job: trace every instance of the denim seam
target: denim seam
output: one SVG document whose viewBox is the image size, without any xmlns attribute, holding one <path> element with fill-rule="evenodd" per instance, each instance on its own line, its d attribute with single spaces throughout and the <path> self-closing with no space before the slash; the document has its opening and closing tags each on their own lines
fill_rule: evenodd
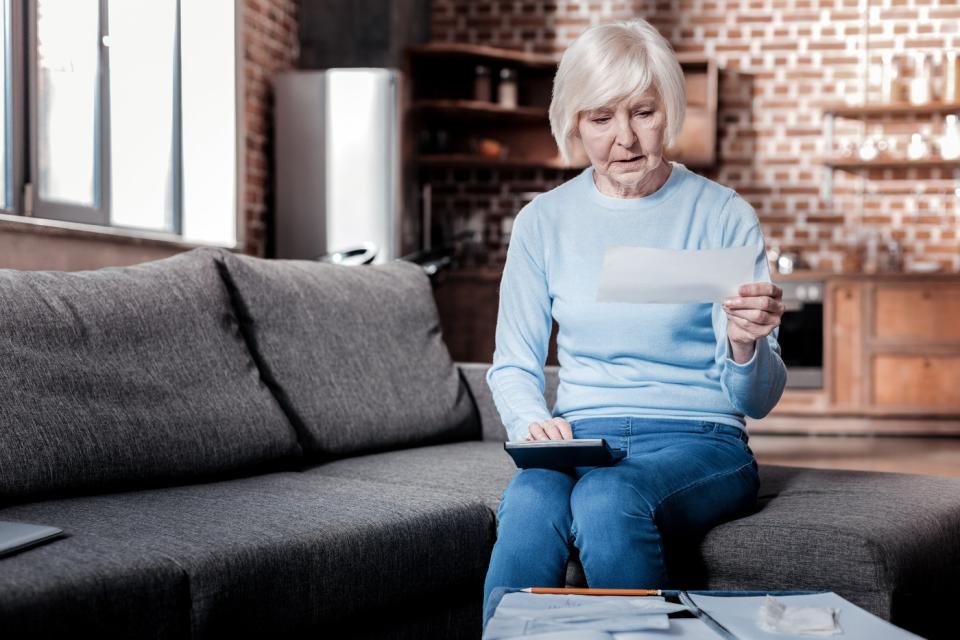
<svg viewBox="0 0 960 640">
<path fill-rule="evenodd" d="M 660 507 L 665 501 L 678 494 L 717 478 L 735 474 L 752 465 L 752 461 L 731 470 L 719 472 L 693 482 L 681 488 L 676 490 L 665 496 L 658 502 L 653 512 L 655 517 Z"/>
</svg>

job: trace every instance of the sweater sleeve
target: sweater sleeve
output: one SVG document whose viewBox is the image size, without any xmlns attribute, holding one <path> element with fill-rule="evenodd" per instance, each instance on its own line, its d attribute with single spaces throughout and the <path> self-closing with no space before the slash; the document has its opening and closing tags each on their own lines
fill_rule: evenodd
<svg viewBox="0 0 960 640">
<path fill-rule="evenodd" d="M 544 251 L 537 223 L 535 202 L 530 202 L 515 218 L 500 286 L 500 294 L 493 363 L 487 374 L 486 379 L 510 441 L 519 441 L 527 437 L 529 422 L 546 420 L 552 418 L 544 397 L 545 382 L 544 368 L 552 326 L 551 305 L 544 265 Z"/>
<path fill-rule="evenodd" d="M 727 335 L 727 316 L 720 304 L 713 304 L 712 319 L 717 342 L 716 359 L 720 366 L 721 373 L 720 378 L 721 387 L 733 407 L 739 412 L 753 419 L 759 419 L 765 416 L 777 405 L 784 389 L 787 375 L 777 338 L 780 329 L 776 327 L 770 335 L 757 341 L 753 356 L 746 363 L 738 364 L 731 357 L 732 350 Z M 721 247 L 753 246 L 756 250 L 753 281 L 758 282 L 772 282 L 765 253 L 765 243 L 756 214 L 751 205 L 735 193 L 725 204 L 720 225 L 722 230 Z"/>
</svg>

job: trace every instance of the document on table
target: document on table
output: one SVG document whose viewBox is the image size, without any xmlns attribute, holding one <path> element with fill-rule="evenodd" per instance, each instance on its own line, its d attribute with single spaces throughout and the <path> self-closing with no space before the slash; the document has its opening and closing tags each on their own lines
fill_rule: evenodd
<svg viewBox="0 0 960 640">
<path fill-rule="evenodd" d="M 839 625 L 841 634 L 820 637 L 842 640 L 922 640 L 921 637 L 893 625 L 846 600 L 834 592 L 807 595 L 776 596 L 777 600 L 788 606 L 829 607 L 839 609 Z M 816 636 L 808 635 L 792 635 L 765 631 L 760 627 L 758 617 L 767 596 L 729 597 L 688 594 L 689 598 L 698 606 L 738 638 L 745 640 L 780 640 L 809 639 Z"/>
<path fill-rule="evenodd" d="M 511 638 L 542 640 L 724 640 L 700 618 L 668 618 L 668 614 L 688 609 L 684 605 L 671 603 L 660 597 L 547 595 L 514 592 L 505 594 L 484 631 L 483 640 L 507 640 Z M 687 592 L 688 596 L 696 606 L 708 614 L 735 637 L 744 640 L 809 640 L 816 637 L 846 640 L 923 640 L 920 637 L 890 624 L 833 593 L 775 596 L 776 600 L 790 607 L 838 608 L 839 633 L 835 635 L 794 635 L 764 631 L 760 624 L 760 613 L 767 596 L 719 596 L 699 595 Z"/>
<path fill-rule="evenodd" d="M 655 630 L 670 631 L 669 613 L 685 610 L 686 606 L 667 602 L 661 597 L 594 596 L 537 594 L 515 592 L 504 595 L 495 612 L 488 622 L 483 636 L 484 640 L 501 640 L 518 637 L 530 637 L 545 640 L 561 640 L 565 638 L 576 640 L 629 640 L 651 637 L 641 633 Z"/>
<path fill-rule="evenodd" d="M 597 293 L 597 302 L 654 303 L 722 303 L 726 297 L 737 295 L 739 286 L 754 281 L 754 268 L 758 248 L 750 246 L 707 250 L 670 250 L 628 246 L 611 246 L 606 251 Z"/>
</svg>

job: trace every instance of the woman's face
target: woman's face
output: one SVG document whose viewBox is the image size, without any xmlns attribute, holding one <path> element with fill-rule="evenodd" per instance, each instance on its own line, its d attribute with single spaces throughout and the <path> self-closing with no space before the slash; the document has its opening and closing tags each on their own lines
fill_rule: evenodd
<svg viewBox="0 0 960 640">
<path fill-rule="evenodd" d="M 579 113 L 578 130 L 586 153 L 599 180 L 608 181 L 620 189 L 635 188 L 653 179 L 662 160 L 663 139 L 666 123 L 666 116 L 655 89 L 650 88 L 638 97 L 630 98 L 613 105 Z"/>
</svg>

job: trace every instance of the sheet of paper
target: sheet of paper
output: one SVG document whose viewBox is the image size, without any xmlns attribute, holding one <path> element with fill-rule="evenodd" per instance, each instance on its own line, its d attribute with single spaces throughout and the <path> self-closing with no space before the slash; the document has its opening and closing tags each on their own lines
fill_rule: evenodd
<svg viewBox="0 0 960 640">
<path fill-rule="evenodd" d="M 597 302 L 654 303 L 722 303 L 726 297 L 737 295 L 739 286 L 753 281 L 757 248 L 749 246 L 711 250 L 671 250 L 626 246 L 612 246 L 606 251 L 597 294 Z"/>
<path fill-rule="evenodd" d="M 723 640 L 723 638 L 700 620 L 696 618 L 672 618 L 668 629 L 648 631 L 616 633 L 612 635 L 613 640 Z"/>
<path fill-rule="evenodd" d="M 488 623 L 483 636 L 485 640 L 503 640 L 516 637 L 551 638 L 563 638 L 565 633 L 574 632 L 573 638 L 620 638 L 624 631 L 628 634 L 625 638 L 638 637 L 632 632 L 669 631 L 670 623 L 667 614 L 686 609 L 683 605 L 667 602 L 661 597 L 590 596 L 513 592 L 505 595 Z"/>
<path fill-rule="evenodd" d="M 801 606 L 832 607 L 840 609 L 839 619 L 842 635 L 828 636 L 845 640 L 922 640 L 918 636 L 889 623 L 831 592 L 821 594 L 782 596 L 776 596 L 783 604 Z M 764 631 L 758 625 L 758 615 L 766 596 L 746 597 L 729 597 L 689 594 L 691 600 L 739 638 L 746 640 L 809 640 L 812 636 L 789 635 Z"/>
</svg>

